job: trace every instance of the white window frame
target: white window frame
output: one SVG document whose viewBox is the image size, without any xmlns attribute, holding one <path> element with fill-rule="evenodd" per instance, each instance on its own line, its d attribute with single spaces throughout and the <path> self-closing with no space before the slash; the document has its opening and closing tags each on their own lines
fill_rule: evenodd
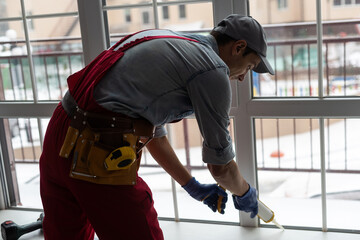
<svg viewBox="0 0 360 240">
<path fill-rule="evenodd" d="M 257 186 L 257 175 L 254 140 L 254 119 L 258 117 L 267 118 L 317 118 L 320 122 L 321 166 L 322 206 L 322 230 L 327 232 L 326 201 L 325 148 L 324 133 L 324 118 L 360 118 L 360 98 L 331 97 L 324 97 L 323 92 L 319 92 L 318 97 L 312 98 L 295 98 L 291 99 L 271 98 L 252 98 L 252 88 L 249 73 L 243 82 L 232 82 L 233 92 L 233 102 L 230 114 L 234 121 L 236 160 L 245 178 L 252 186 Z M 85 64 L 87 64 L 108 46 L 104 23 L 103 12 L 113 7 L 102 6 L 102 0 L 78 0 L 79 16 L 82 36 L 87 36 L 82 39 Z M 37 118 L 40 127 L 40 119 L 50 117 L 58 102 L 39 102 L 36 93 L 36 82 L 34 78 L 34 71 L 32 57 L 29 53 L 30 72 L 32 81 L 34 96 L 34 102 L 0 102 L 0 118 Z M 213 0 L 214 25 L 229 14 L 234 13 L 248 14 L 248 0 Z M 321 0 L 316 0 L 318 55 L 319 70 L 318 79 L 323 79 L 322 52 Z M 258 226 L 260 222 L 256 219 L 251 219 L 247 214 L 240 212 L 239 217 L 241 226 Z M 31 51 L 25 12 L 24 0 L 21 0 L 23 18 L 27 51 Z M 153 7 L 155 25 L 158 29 L 159 17 L 157 13 L 157 7 L 167 3 L 154 1 L 142 4 Z M 170 4 L 187 4 L 197 2 L 210 2 L 202 0 L 175 1 Z M 6 205 L 7 197 L 0 199 L 0 204 Z M 176 197 L 176 189 L 174 181 L 172 181 L 173 193 Z M 177 214 L 178 210 L 175 203 L 175 220 L 179 220 Z M 323 89 L 323 83 L 319 80 L 319 89 Z M 0 179 L 3 180 L 4 173 L 0 170 Z M 42 17 L 56 16 L 56 14 L 50 14 Z M 65 15 L 77 15 L 77 13 L 69 13 Z M 0 190 L 5 187 L 1 185 Z"/>
</svg>

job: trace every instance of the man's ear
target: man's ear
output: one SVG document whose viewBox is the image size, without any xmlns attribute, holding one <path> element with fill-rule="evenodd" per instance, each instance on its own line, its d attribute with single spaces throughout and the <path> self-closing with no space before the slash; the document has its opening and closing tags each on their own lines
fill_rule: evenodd
<svg viewBox="0 0 360 240">
<path fill-rule="evenodd" d="M 247 42 L 244 40 L 238 40 L 234 42 L 232 47 L 232 51 L 233 55 L 238 55 L 242 53 L 245 49 L 247 45 Z"/>
</svg>

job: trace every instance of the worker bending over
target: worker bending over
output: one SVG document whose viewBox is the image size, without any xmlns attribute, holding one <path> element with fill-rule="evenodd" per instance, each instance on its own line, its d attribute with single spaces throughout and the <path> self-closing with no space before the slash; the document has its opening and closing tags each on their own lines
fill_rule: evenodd
<svg viewBox="0 0 360 240">
<path fill-rule="evenodd" d="M 163 234 L 158 222 L 151 191 L 142 178 L 137 174 L 140 163 L 142 149 L 146 147 L 158 164 L 194 198 L 208 205 L 213 211 L 217 210 L 218 200 L 222 198 L 219 209 L 223 214 L 227 197 L 226 192 L 216 184 L 201 184 L 191 175 L 178 159 L 166 136 L 165 124 L 178 121 L 194 113 L 203 139 L 203 159 L 216 182 L 231 192 L 236 209 L 251 213 L 251 218 L 256 215 L 258 210 L 256 190 L 248 184 L 241 174 L 235 161 L 231 138 L 228 130 L 231 101 L 230 79 L 242 81 L 250 70 L 260 73 L 274 73 L 266 58 L 267 45 L 264 30 L 258 22 L 251 17 L 233 14 L 224 19 L 207 36 L 179 33 L 168 30 L 146 30 L 125 37 L 109 49 L 104 51 L 83 69 L 68 77 L 68 91 L 55 110 L 47 128 L 40 160 L 41 194 L 45 215 L 43 226 L 45 239 L 56 240 L 82 240 L 94 238 L 94 231 L 101 240 L 125 239 L 134 240 L 163 239 Z"/>
</svg>

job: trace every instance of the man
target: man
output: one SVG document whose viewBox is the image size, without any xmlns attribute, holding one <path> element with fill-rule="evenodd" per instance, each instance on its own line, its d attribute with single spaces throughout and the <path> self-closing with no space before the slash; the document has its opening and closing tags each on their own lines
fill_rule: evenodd
<svg viewBox="0 0 360 240">
<path fill-rule="evenodd" d="M 137 174 L 141 156 L 141 149 L 145 146 L 163 169 L 168 173 L 196 200 L 202 201 L 214 211 L 224 212 L 227 195 L 224 190 L 215 184 L 200 184 L 182 165 L 167 140 L 164 124 L 180 120 L 194 112 L 203 138 L 203 159 L 217 183 L 231 192 L 236 209 L 249 212 L 253 218 L 258 211 L 256 190 L 250 186 L 242 176 L 235 161 L 232 143 L 228 130 L 231 99 L 230 78 L 242 81 L 249 70 L 261 73 L 273 71 L 266 58 L 266 37 L 260 24 L 254 18 L 237 15 L 230 15 L 216 26 L 210 35 L 181 34 L 166 30 L 155 30 L 143 31 L 126 37 L 109 49 L 100 54 L 96 59 L 82 70 L 68 77 L 69 90 L 55 111 L 48 127 L 44 142 L 44 150 L 40 159 L 41 193 L 45 214 L 43 226 L 45 239 L 93 239 L 95 230 L 100 239 L 164 239 L 159 225 L 150 190 L 146 184 Z"/>
</svg>

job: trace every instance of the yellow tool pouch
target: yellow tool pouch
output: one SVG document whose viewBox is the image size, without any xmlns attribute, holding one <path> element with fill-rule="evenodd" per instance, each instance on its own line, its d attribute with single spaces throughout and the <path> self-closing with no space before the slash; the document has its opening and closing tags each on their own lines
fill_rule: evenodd
<svg viewBox="0 0 360 240">
<path fill-rule="evenodd" d="M 62 105 L 65 111 L 71 119 L 64 142 L 59 154 L 62 158 L 68 158 L 72 155 L 72 163 L 70 171 L 70 177 L 99 184 L 118 185 L 135 185 L 141 157 L 141 149 L 154 137 L 154 127 L 148 120 L 141 118 L 131 118 L 127 116 L 119 114 L 97 113 L 84 111 L 78 107 L 76 102 L 69 92 L 63 98 Z M 148 140 L 143 143 L 143 137 Z"/>
<path fill-rule="evenodd" d="M 116 136 L 117 139 L 111 139 L 113 142 L 112 146 L 105 144 L 101 141 L 102 137 L 110 134 L 107 132 L 96 132 L 88 126 L 79 134 L 74 131 L 71 126 L 70 126 L 65 139 L 63 147 L 64 151 L 59 152 L 65 157 L 69 150 L 74 145 L 73 159 L 70 171 L 70 177 L 99 184 L 118 185 L 135 185 L 136 183 L 137 171 L 140 164 L 140 157 L 138 153 L 136 156 L 136 160 L 131 162 L 126 168 L 118 168 L 115 170 L 107 168 L 105 161 L 113 152 L 115 150 L 123 145 L 131 148 L 136 155 L 136 153 L 139 137 L 129 133 L 116 133 L 112 132 L 110 136 Z M 72 144 L 74 138 L 76 140 L 75 144 Z"/>
</svg>

